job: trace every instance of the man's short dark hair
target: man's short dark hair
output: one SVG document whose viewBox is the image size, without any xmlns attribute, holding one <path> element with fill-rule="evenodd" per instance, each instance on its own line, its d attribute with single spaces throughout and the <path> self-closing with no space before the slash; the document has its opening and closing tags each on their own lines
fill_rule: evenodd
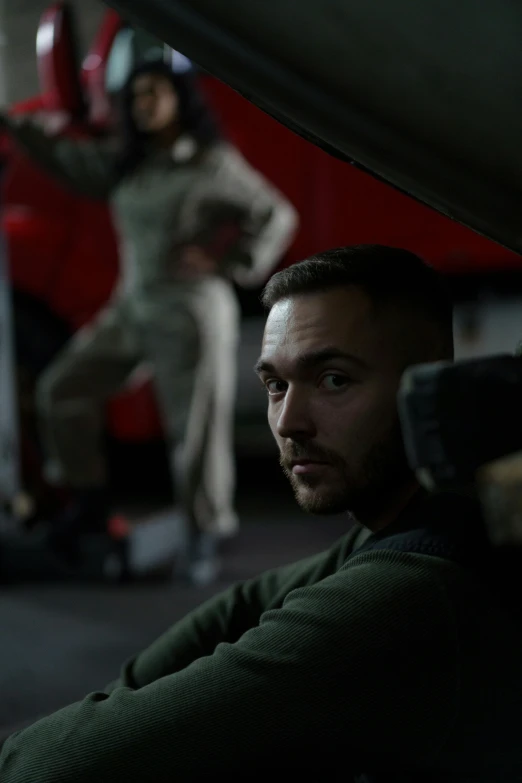
<svg viewBox="0 0 522 783">
<path fill-rule="evenodd" d="M 441 275 L 414 253 L 399 248 L 377 245 L 358 245 L 336 248 L 320 253 L 284 269 L 273 276 L 266 285 L 262 295 L 262 302 L 269 310 L 280 300 L 302 294 L 323 292 L 333 288 L 354 286 L 360 288 L 373 304 L 380 305 L 398 305 L 402 311 L 434 324 L 441 338 L 441 352 L 448 358 L 453 357 L 453 309 L 451 300 Z"/>
</svg>

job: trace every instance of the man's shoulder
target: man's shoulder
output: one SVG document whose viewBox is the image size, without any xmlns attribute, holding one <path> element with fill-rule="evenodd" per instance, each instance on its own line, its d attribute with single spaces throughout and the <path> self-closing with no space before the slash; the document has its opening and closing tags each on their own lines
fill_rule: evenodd
<svg viewBox="0 0 522 783">
<path fill-rule="evenodd" d="M 393 524 L 378 533 L 368 536 L 356 549 L 357 554 L 373 551 L 384 551 L 434 557 L 471 569 L 478 567 L 491 554 L 491 545 L 488 539 L 479 502 L 473 495 L 466 493 L 448 492 L 431 494 L 420 491 Z"/>
<path fill-rule="evenodd" d="M 337 545 L 329 551 L 328 568 L 319 568 L 306 587 L 306 598 L 311 600 L 327 593 L 347 607 L 352 604 L 343 597 L 349 594 L 363 596 L 372 606 L 382 601 L 387 607 L 394 602 L 408 601 L 408 595 L 442 601 L 447 607 L 447 599 L 454 589 L 458 592 L 482 581 L 482 570 L 490 555 L 491 548 L 485 534 L 478 505 L 472 497 L 456 493 L 433 495 L 421 492 L 394 524 L 375 535 L 360 524 L 355 524 Z M 290 593 L 295 588 L 290 584 Z"/>
<path fill-rule="evenodd" d="M 445 592 L 444 584 L 453 586 L 464 581 L 468 581 L 473 577 L 456 562 L 432 554 L 408 551 L 404 549 L 382 548 L 367 549 L 363 545 L 349 556 L 337 573 L 340 586 L 352 590 L 356 583 L 359 588 L 366 584 L 374 599 L 378 601 L 382 599 L 385 589 L 387 602 L 391 600 L 395 593 L 401 594 L 406 590 Z"/>
<path fill-rule="evenodd" d="M 490 555 L 491 548 L 485 532 L 478 502 L 472 496 L 462 493 L 440 493 L 432 495 L 420 493 L 396 522 L 377 534 L 372 534 L 360 525 L 352 533 L 351 546 L 339 573 L 340 580 L 367 580 L 372 583 L 382 579 L 392 588 L 393 584 L 413 583 L 419 585 L 423 583 L 433 589 L 443 581 L 453 582 L 477 580 Z"/>
</svg>

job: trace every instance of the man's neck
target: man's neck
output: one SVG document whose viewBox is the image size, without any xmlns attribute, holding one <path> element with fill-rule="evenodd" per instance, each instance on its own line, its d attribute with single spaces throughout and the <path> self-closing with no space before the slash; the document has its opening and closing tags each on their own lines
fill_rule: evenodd
<svg viewBox="0 0 522 783">
<path fill-rule="evenodd" d="M 412 480 L 393 493 L 387 501 L 385 509 L 370 515 L 364 518 L 358 518 L 359 522 L 374 533 L 380 532 L 394 522 L 411 501 L 416 494 L 421 490 L 420 486 L 414 478 Z"/>
</svg>

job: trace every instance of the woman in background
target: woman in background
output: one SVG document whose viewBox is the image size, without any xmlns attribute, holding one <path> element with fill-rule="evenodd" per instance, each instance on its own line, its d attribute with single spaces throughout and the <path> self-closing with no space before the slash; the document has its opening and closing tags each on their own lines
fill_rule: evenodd
<svg viewBox="0 0 522 783">
<path fill-rule="evenodd" d="M 101 442 L 104 402 L 120 389 L 143 361 L 153 368 L 156 393 L 170 450 L 173 479 L 187 531 L 186 572 L 195 583 L 207 583 L 216 575 L 216 541 L 235 532 L 233 433 L 237 349 L 240 325 L 238 305 L 231 281 L 246 285 L 264 282 L 293 239 L 298 220 L 293 206 L 223 139 L 191 73 L 175 73 L 163 62 L 148 62 L 134 69 L 123 91 L 120 139 L 108 142 L 83 141 L 48 135 L 29 121 L 3 117 L 3 125 L 35 162 L 80 194 L 110 201 L 121 246 L 121 277 L 110 302 L 93 323 L 79 331 L 38 381 L 37 399 L 48 478 L 72 490 L 74 501 L 50 526 L 50 542 L 65 553 L 73 554 L 82 533 L 105 530 L 109 514 L 106 467 Z"/>
</svg>

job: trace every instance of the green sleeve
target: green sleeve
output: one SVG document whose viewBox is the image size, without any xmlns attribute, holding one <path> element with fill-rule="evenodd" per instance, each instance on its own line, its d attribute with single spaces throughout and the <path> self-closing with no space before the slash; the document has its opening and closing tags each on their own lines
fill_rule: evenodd
<svg viewBox="0 0 522 783">
<path fill-rule="evenodd" d="M 445 591 L 422 556 L 380 552 L 364 554 L 319 583 L 290 591 L 281 607 L 264 613 L 259 623 L 233 643 L 220 643 L 212 654 L 198 659 L 184 669 L 138 690 L 119 688 L 111 694 L 95 693 L 8 739 L 0 758 L 1 783 L 132 783 L 200 780 L 206 775 L 234 779 L 263 771 L 309 769 L 329 759 L 356 767 L 370 755 L 375 762 L 390 756 L 417 764 L 433 756 L 446 741 L 457 711 L 457 659 L 454 620 Z"/>
<path fill-rule="evenodd" d="M 160 678 L 180 671 L 199 658 L 212 654 L 220 642 L 234 643 L 250 628 L 258 624 L 261 616 L 267 610 L 280 607 L 285 597 L 290 590 L 314 583 L 335 572 L 346 558 L 353 534 L 349 533 L 328 551 L 305 559 L 297 563 L 268 571 L 260 577 L 238 584 L 206 602 L 174 625 L 148 648 L 130 660 L 123 668 L 120 679 L 103 690 L 108 693 L 122 686 L 138 689 Z"/>
<path fill-rule="evenodd" d="M 1 124 L 15 141 L 33 161 L 49 174 L 80 195 L 96 199 L 106 199 L 119 180 L 117 170 L 115 150 L 110 142 L 74 139 L 58 134 L 48 134 L 28 118 L 10 118 L 2 116 Z"/>
</svg>

